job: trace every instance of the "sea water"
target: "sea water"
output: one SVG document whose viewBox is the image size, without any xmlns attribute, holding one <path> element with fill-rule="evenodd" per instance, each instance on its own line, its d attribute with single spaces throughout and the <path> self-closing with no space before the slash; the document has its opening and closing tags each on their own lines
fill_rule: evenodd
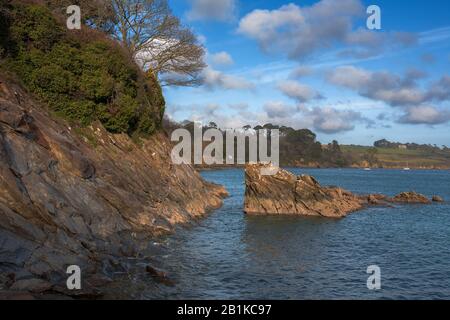
<svg viewBox="0 0 450 320">
<path fill-rule="evenodd" d="M 254 217 L 243 215 L 243 206 L 245 187 L 243 170 L 238 169 L 201 172 L 206 180 L 224 185 L 230 193 L 222 208 L 214 212 L 208 217 L 161 240 L 161 254 L 155 261 L 159 267 L 168 272 L 174 281 L 174 285 L 155 284 L 151 279 L 139 283 L 142 287 L 138 297 L 149 299 L 345 299 L 450 299 L 450 207 L 449 203 L 426 205 L 410 205 L 390 207 L 372 207 L 339 220 L 330 219 L 280 216 L 264 216 Z M 428 196 L 439 195 L 450 201 L 450 171 L 422 171 L 378 170 L 367 171 L 355 169 L 290 169 L 297 174 L 310 174 L 316 177 L 321 184 L 341 186 L 355 193 L 381 193 L 392 196 L 404 191 L 414 190 Z M 367 286 L 367 268 L 374 265 L 381 269 L 381 290 L 369 290 Z"/>
</svg>

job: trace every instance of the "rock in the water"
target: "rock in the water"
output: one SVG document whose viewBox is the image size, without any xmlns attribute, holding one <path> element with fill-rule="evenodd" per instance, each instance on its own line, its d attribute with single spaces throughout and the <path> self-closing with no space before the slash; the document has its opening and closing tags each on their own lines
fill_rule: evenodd
<svg viewBox="0 0 450 320">
<path fill-rule="evenodd" d="M 380 194 L 372 194 L 368 196 L 362 196 L 361 199 L 366 200 L 366 197 L 369 205 L 386 205 L 389 201 L 388 197 L 384 195 Z"/>
<path fill-rule="evenodd" d="M 270 176 L 261 175 L 261 169 L 266 165 L 248 165 L 246 168 L 246 177 L 245 212 L 250 215 L 271 214 L 294 214 L 306 216 L 320 216 L 334 218 L 346 217 L 350 213 L 359 210 L 363 208 L 363 201 L 351 193 L 341 188 L 327 187 L 322 187 L 312 176 L 296 176 L 284 170 L 279 170 L 277 174 Z"/>
<path fill-rule="evenodd" d="M 245 213 L 252 215 L 277 214 L 286 215 L 318 216 L 334 218 L 340 218 L 371 205 L 375 205 L 392 206 L 393 203 L 404 204 L 428 204 L 432 202 L 429 199 L 422 195 L 415 192 L 408 192 L 402 193 L 393 198 L 381 194 L 361 195 L 356 195 L 339 187 L 327 187 L 321 186 L 312 176 L 297 176 L 285 170 L 280 169 L 277 174 L 270 176 L 261 175 L 261 169 L 270 165 L 254 164 L 246 166 L 246 174 Z"/>
<path fill-rule="evenodd" d="M 423 195 L 416 192 L 403 192 L 393 198 L 392 201 L 396 203 L 418 204 L 430 204 L 431 202 L 427 197 Z"/>
<path fill-rule="evenodd" d="M 438 202 L 443 203 L 444 201 L 444 199 L 442 197 L 438 196 L 433 196 L 432 201 L 434 202 Z"/>
</svg>

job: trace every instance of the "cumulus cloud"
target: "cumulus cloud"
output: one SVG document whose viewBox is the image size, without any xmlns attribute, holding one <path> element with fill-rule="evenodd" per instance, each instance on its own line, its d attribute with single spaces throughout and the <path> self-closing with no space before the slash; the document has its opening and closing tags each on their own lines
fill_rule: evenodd
<svg viewBox="0 0 450 320">
<path fill-rule="evenodd" d="M 370 82 L 371 78 L 371 73 L 363 69 L 357 68 L 353 66 L 344 66 L 337 68 L 332 72 L 328 74 L 327 80 L 333 84 L 345 87 L 352 89 L 357 90 L 364 88 Z"/>
<path fill-rule="evenodd" d="M 211 55 L 211 60 L 214 65 L 223 66 L 229 66 L 234 64 L 233 58 L 232 58 L 230 54 L 224 51 L 223 51 Z"/>
<path fill-rule="evenodd" d="M 266 113 L 267 113 L 268 117 L 272 119 L 277 118 L 286 118 L 294 116 L 298 110 L 294 107 L 286 104 L 282 102 L 276 101 L 272 101 L 266 103 L 263 108 Z"/>
<path fill-rule="evenodd" d="M 332 72 L 328 74 L 327 80 L 333 84 L 355 90 L 360 95 L 374 100 L 381 101 L 393 107 L 401 107 L 403 111 L 403 115 L 399 118 L 397 122 L 407 124 L 421 124 L 436 125 L 446 123 L 450 121 L 450 111 L 432 105 L 432 103 L 441 103 L 450 100 L 450 76 L 446 75 L 439 80 L 432 83 L 425 90 L 418 85 L 418 80 L 426 78 L 426 74 L 420 70 L 412 69 L 406 72 L 404 76 L 400 76 L 387 72 L 373 72 L 351 66 L 343 66 L 337 68 Z M 382 117 L 377 120 L 384 120 Z"/>
<path fill-rule="evenodd" d="M 429 100 L 440 101 L 446 101 L 450 100 L 450 76 L 446 75 L 445 75 L 438 81 L 431 85 L 431 86 L 428 91 L 427 95 L 427 99 Z"/>
<path fill-rule="evenodd" d="M 358 122 L 370 127 L 374 122 L 366 118 L 359 112 L 347 109 L 340 110 L 332 107 L 320 107 L 310 108 L 303 106 L 296 107 L 280 102 L 275 101 L 273 102 L 269 102 L 264 105 L 264 110 L 269 118 L 268 121 L 277 121 L 277 123 L 288 125 L 299 128 L 298 125 L 300 123 L 304 126 L 319 132 L 327 134 L 334 134 L 353 130 Z"/>
<path fill-rule="evenodd" d="M 204 20 L 227 21 L 231 20 L 235 17 L 236 7 L 236 0 L 190 0 L 191 6 L 191 10 L 187 14 L 187 18 L 192 21 Z"/>
<path fill-rule="evenodd" d="M 422 124 L 435 125 L 442 124 L 446 123 L 450 121 L 450 111 L 448 110 L 439 109 L 435 107 L 431 106 L 416 106 L 405 109 L 405 114 L 397 122 L 408 124 Z"/>
<path fill-rule="evenodd" d="M 296 100 L 301 103 L 304 103 L 314 99 L 321 99 L 322 97 L 317 91 L 310 87 L 306 85 L 301 84 L 295 81 L 283 81 L 278 85 L 278 89 L 286 95 L 291 98 Z"/>
<path fill-rule="evenodd" d="M 320 49 L 329 48 L 336 44 L 350 47 L 345 50 L 348 54 L 358 54 L 368 56 L 377 54 L 385 47 L 389 45 L 410 45 L 415 43 L 416 36 L 412 34 L 396 32 L 377 33 L 362 29 L 354 29 L 354 19 L 365 17 L 365 9 L 360 0 L 322 0 L 310 6 L 301 7 L 292 3 L 273 10 L 254 10 L 241 19 L 238 29 L 239 33 L 256 40 L 265 52 L 286 52 L 290 59 L 303 59 Z"/>
<path fill-rule="evenodd" d="M 408 87 L 413 87 L 417 85 L 417 81 L 420 80 L 424 79 L 428 77 L 427 73 L 421 70 L 413 68 L 412 68 L 408 70 L 407 71 L 403 79 L 403 86 Z"/>
<path fill-rule="evenodd" d="M 438 81 L 434 83 L 427 89 L 423 89 L 419 87 L 417 81 L 426 77 L 426 74 L 419 70 L 412 69 L 406 72 L 404 76 L 400 76 L 389 72 L 373 72 L 351 66 L 343 66 L 337 68 L 328 74 L 327 79 L 330 83 L 357 91 L 362 96 L 375 100 L 384 102 L 392 106 L 416 106 L 433 102 L 441 102 L 450 100 L 450 76 L 444 76 Z"/>
<path fill-rule="evenodd" d="M 382 33 L 372 31 L 367 29 L 360 28 L 355 31 L 348 34 L 346 38 L 347 42 L 347 43 L 351 44 L 364 46 L 367 47 L 378 47 L 382 46 L 385 40 Z"/>
<path fill-rule="evenodd" d="M 222 72 L 215 70 L 211 67 L 207 67 L 202 73 L 202 83 L 206 88 L 211 90 L 216 89 L 239 90 L 248 90 L 254 88 L 254 85 L 250 82 L 243 78 L 231 75 L 226 74 Z"/>
<path fill-rule="evenodd" d="M 328 134 L 335 134 L 352 130 L 359 124 L 369 126 L 374 122 L 364 117 L 361 113 L 347 109 L 338 109 L 331 107 L 316 107 L 314 108 L 300 107 L 284 103 L 280 101 L 269 101 L 263 105 L 261 111 L 255 111 L 244 108 L 240 109 L 236 108 L 234 113 L 224 113 L 225 107 L 214 103 L 202 105 L 195 105 L 179 107 L 190 112 L 189 120 L 194 121 L 200 121 L 206 124 L 212 121 L 216 123 L 223 129 L 234 129 L 249 125 L 254 126 L 269 123 L 288 126 L 292 127 L 296 129 L 308 128 L 317 132 Z"/>
<path fill-rule="evenodd" d="M 350 131 L 354 129 L 356 122 L 364 122 L 368 124 L 369 120 L 365 118 L 358 112 L 351 110 L 338 110 L 334 108 L 328 107 L 324 107 L 322 108 L 314 108 L 309 111 L 309 116 L 313 117 L 313 123 L 314 129 L 320 132 L 328 134 L 333 134 L 341 132 Z"/>
<path fill-rule="evenodd" d="M 241 128 L 245 125 L 254 125 L 267 122 L 267 115 L 263 112 L 252 112 L 244 109 L 238 110 L 232 114 L 224 112 L 227 109 L 225 105 L 221 105 L 213 103 L 210 104 L 200 105 L 187 105 L 183 107 L 183 109 L 189 111 L 187 118 L 190 121 L 198 121 L 205 125 L 211 122 L 216 123 L 221 129 L 234 129 Z"/>
<path fill-rule="evenodd" d="M 416 105 L 422 103 L 426 100 L 427 94 L 417 87 L 416 81 L 422 77 L 418 71 L 410 72 L 403 77 L 387 72 L 372 72 L 352 66 L 342 66 L 329 73 L 327 79 L 330 83 L 357 91 L 362 96 L 375 100 L 382 101 L 390 105 L 395 106 Z"/>
</svg>

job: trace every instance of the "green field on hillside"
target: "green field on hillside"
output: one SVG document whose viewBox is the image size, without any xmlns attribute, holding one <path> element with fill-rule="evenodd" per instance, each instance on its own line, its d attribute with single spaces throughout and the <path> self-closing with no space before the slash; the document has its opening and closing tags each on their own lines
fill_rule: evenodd
<svg viewBox="0 0 450 320">
<path fill-rule="evenodd" d="M 374 154 L 380 165 L 390 167 L 404 167 L 408 166 L 413 167 L 450 167 L 450 152 L 444 150 L 431 152 L 423 150 L 395 149 L 396 148 L 382 148 L 348 145 L 342 145 L 341 149 L 345 154 L 350 155 L 354 158 L 361 158 L 368 154 Z"/>
</svg>

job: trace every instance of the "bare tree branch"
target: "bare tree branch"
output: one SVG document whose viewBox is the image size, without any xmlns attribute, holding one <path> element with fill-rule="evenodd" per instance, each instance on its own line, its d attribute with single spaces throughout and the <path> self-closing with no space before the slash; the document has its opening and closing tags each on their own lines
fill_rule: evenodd
<svg viewBox="0 0 450 320">
<path fill-rule="evenodd" d="M 200 74 L 205 66 L 203 59 L 205 50 L 198 42 L 192 31 L 182 26 L 178 18 L 172 14 L 166 0 L 111 0 L 113 11 L 117 22 L 112 36 L 121 42 L 128 48 L 133 56 L 143 69 L 152 71 L 159 79 L 163 86 L 192 86 L 200 84 Z"/>
</svg>

